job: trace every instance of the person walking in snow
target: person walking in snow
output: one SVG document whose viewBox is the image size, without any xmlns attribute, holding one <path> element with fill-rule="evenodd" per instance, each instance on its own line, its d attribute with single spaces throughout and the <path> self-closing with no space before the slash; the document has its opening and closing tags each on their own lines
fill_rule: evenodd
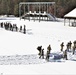
<svg viewBox="0 0 76 75">
<path fill-rule="evenodd" d="M 68 42 L 66 46 L 68 48 L 66 48 L 68 52 L 69 50 L 69 46 L 70 48 L 69 44 Z"/>
<path fill-rule="evenodd" d="M 76 39 L 73 43 L 75 48 L 76 48 Z"/>
<path fill-rule="evenodd" d="M 16 24 L 16 33 L 18 30 L 18 28 Z"/>
<path fill-rule="evenodd" d="M 1 22 L 0 26 L 2 27 L 0 28 L 3 28 L 3 24 L 5 23 Z"/>
<path fill-rule="evenodd" d="M 41 49 L 40 56 L 39 58 L 43 57 L 41 58 L 44 59 L 44 49 Z"/>
<path fill-rule="evenodd" d="M 69 43 L 69 48 L 71 51 L 72 44 L 71 40 Z"/>
<path fill-rule="evenodd" d="M 49 56 L 50 58 L 49 54 L 50 56 L 48 49 L 46 55 L 46 60 L 49 61 Z"/>
<path fill-rule="evenodd" d="M 64 52 L 64 57 L 67 61 L 68 60 L 67 57 L 67 48 Z"/>
<path fill-rule="evenodd" d="M 10 22 L 10 28 L 9 26 L 11 32 L 12 30 L 12 24 Z"/>
<path fill-rule="evenodd" d="M 51 46 L 50 44 L 47 48 L 47 50 L 49 53 L 50 55 L 51 50 Z"/>
<path fill-rule="evenodd" d="M 67 46 L 67 49 L 68 51 L 71 50 L 71 45 L 73 44 L 70 42 L 72 41 L 68 42 L 66 46 Z"/>
<path fill-rule="evenodd" d="M 61 51 L 63 51 L 64 43 L 63 41 L 60 45 L 61 47 Z"/>
<path fill-rule="evenodd" d="M 73 56 L 75 53 L 75 46 L 73 46 Z"/>
<path fill-rule="evenodd" d="M 50 56 L 49 56 L 52 49 L 51 50 L 51 46 L 50 44 L 47 48 L 46 59 L 48 61 Z"/>
<path fill-rule="evenodd" d="M 26 26 L 24 25 L 23 33 L 26 34 Z"/>
<path fill-rule="evenodd" d="M 74 44 L 73 49 L 73 54 L 75 54 L 76 46 L 76 41 L 74 41 L 73 44 Z"/>
<path fill-rule="evenodd" d="M 22 32 L 22 26 L 20 26 L 20 32 Z"/>
<path fill-rule="evenodd" d="M 38 46 L 37 49 L 39 52 L 38 54 L 39 56 L 41 52 L 42 46 Z"/>
</svg>

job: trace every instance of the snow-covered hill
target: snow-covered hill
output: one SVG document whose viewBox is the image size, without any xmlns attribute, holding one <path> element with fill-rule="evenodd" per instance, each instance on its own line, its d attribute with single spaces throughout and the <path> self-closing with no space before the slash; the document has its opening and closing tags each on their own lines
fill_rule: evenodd
<svg viewBox="0 0 76 75">
<path fill-rule="evenodd" d="M 62 59 L 60 60 L 50 60 L 50 62 L 48 62 L 44 59 L 39 59 L 37 53 L 38 55 L 37 46 L 43 45 L 42 46 L 44 49 L 45 54 L 46 54 L 47 48 L 48 45 L 50 44 L 52 48 L 52 51 L 50 52 L 55 53 L 60 52 L 60 45 L 63 41 L 64 43 L 64 49 L 65 51 L 67 42 L 76 40 L 76 28 L 74 27 L 69 27 L 67 22 L 66 26 L 64 26 L 64 24 L 63 20 L 59 22 L 45 22 L 43 21 L 39 22 L 37 21 L 33 22 L 35 21 L 21 20 L 17 18 L 16 20 L 16 17 L 13 21 L 12 19 L 10 20 L 0 20 L 0 22 L 9 22 L 13 24 L 17 24 L 18 28 L 22 25 L 22 26 L 26 25 L 26 34 L 24 34 L 20 32 L 14 32 L 7 30 L 3 29 L 5 28 L 0 28 L 0 73 L 2 73 L 6 75 L 7 74 L 76 74 L 75 68 L 76 69 L 74 65 L 76 65 L 76 63 L 75 59 L 76 55 L 72 55 L 72 53 L 68 53 L 68 56 L 70 56 L 69 60 Z M 6 65 L 8 66 L 5 66 Z"/>
</svg>

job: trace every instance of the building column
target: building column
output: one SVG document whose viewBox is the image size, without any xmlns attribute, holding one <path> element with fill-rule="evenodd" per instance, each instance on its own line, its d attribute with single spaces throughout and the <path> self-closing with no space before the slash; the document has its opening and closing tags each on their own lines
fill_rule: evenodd
<svg viewBox="0 0 76 75">
<path fill-rule="evenodd" d="M 21 21 L 21 4 L 19 4 L 19 15 Z"/>
<path fill-rule="evenodd" d="M 24 21 L 25 19 L 25 3 L 24 5 Z"/>
<path fill-rule="evenodd" d="M 40 3 L 39 6 L 39 23 L 40 21 L 40 11 L 41 13 L 40 8 Z"/>
<path fill-rule="evenodd" d="M 36 18 L 35 13 L 35 7 L 36 5 L 34 3 L 34 13 L 33 11 L 34 15 L 33 13 L 34 17 L 34 22 Z"/>
<path fill-rule="evenodd" d="M 56 5 L 54 3 L 54 16 L 56 16 Z"/>
<path fill-rule="evenodd" d="M 24 15 L 25 13 L 25 3 L 24 5 Z"/>
<path fill-rule="evenodd" d="M 28 6 L 28 18 L 30 22 L 30 15 L 29 10 L 30 12 L 29 7 L 29 3 Z"/>
<path fill-rule="evenodd" d="M 47 14 L 48 12 L 48 3 L 47 5 Z M 48 22 L 48 18 L 47 16 L 47 20 Z"/>
<path fill-rule="evenodd" d="M 69 27 L 70 25 L 70 18 L 69 20 Z"/>
</svg>

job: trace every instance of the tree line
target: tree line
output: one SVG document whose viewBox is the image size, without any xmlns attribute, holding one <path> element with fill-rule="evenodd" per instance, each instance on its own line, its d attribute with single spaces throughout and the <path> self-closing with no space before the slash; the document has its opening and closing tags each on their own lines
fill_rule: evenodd
<svg viewBox="0 0 76 75">
<path fill-rule="evenodd" d="M 12 15 L 19 16 L 19 3 L 22 2 L 55 2 L 56 3 L 55 8 L 56 6 L 56 16 L 58 17 L 62 17 L 67 13 L 76 7 L 76 0 L 0 0 L 0 15 L 6 15 L 4 14 L 8 15 Z"/>
</svg>

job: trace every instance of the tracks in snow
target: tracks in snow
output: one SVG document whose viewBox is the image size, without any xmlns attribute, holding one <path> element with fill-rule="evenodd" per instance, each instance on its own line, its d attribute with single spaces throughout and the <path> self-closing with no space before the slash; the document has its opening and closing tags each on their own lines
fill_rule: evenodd
<svg viewBox="0 0 76 75">
<path fill-rule="evenodd" d="M 0 56 L 0 65 L 23 65 L 36 64 L 41 64 L 46 62 L 45 59 L 39 59 L 39 56 L 35 54 L 30 54 L 32 55 L 18 55 L 4 56 Z"/>
</svg>

